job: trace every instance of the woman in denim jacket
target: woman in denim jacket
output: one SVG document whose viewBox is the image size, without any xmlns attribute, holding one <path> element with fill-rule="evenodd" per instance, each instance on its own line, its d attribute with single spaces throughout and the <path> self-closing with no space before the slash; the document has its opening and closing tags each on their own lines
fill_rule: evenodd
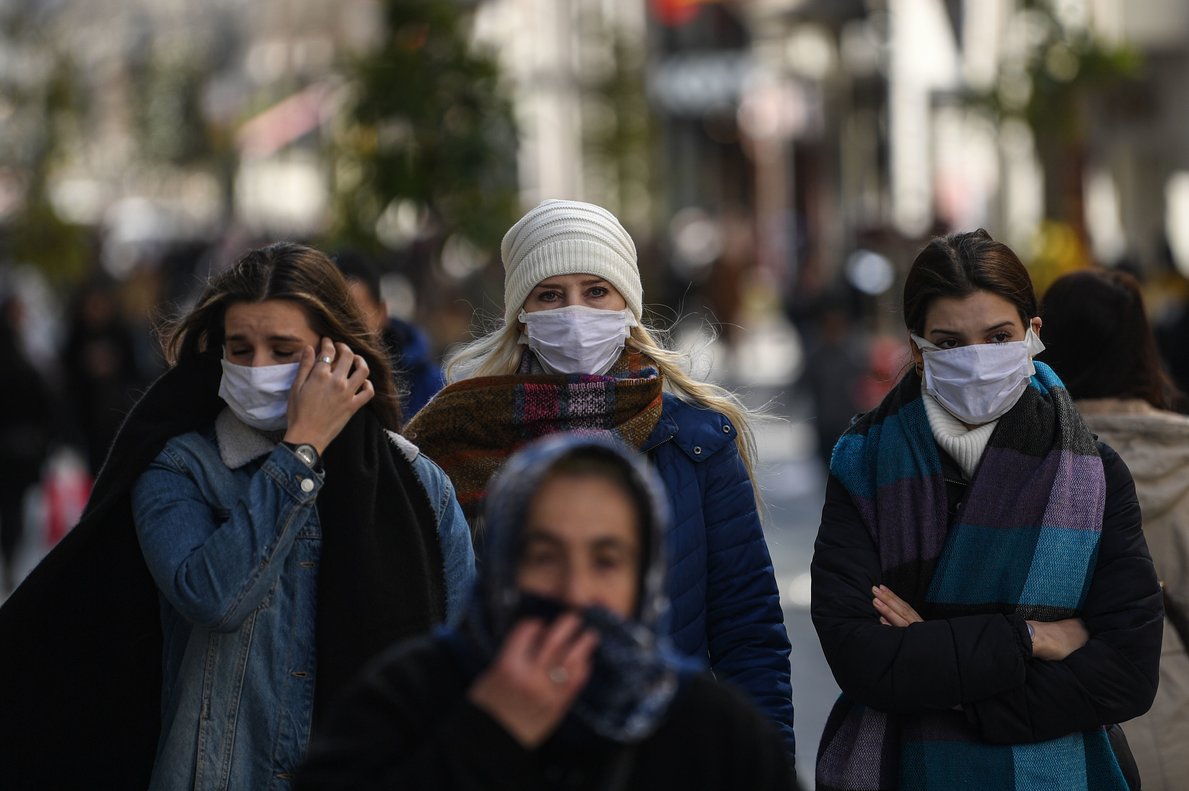
<svg viewBox="0 0 1189 791">
<path fill-rule="evenodd" d="M 149 787 L 153 789 L 285 789 L 326 704 L 372 655 L 396 640 L 426 632 L 454 615 L 475 571 L 469 531 L 445 473 L 396 432 L 401 415 L 385 352 L 366 326 L 333 262 L 316 250 L 291 243 L 251 251 L 211 282 L 197 303 L 163 338 L 170 368 L 138 403 L 119 434 L 79 527 L 38 568 L 0 613 L 0 635 L 10 635 L 24 658 L 2 660 L 7 681 L 0 693 L 5 787 Z"/>
<path fill-rule="evenodd" d="M 250 252 L 212 283 L 196 306 L 167 336 L 165 347 L 170 360 L 222 353 L 219 395 L 228 405 L 209 424 L 171 439 L 132 487 L 133 517 L 145 560 L 159 590 L 164 647 L 161 735 L 150 788 L 279 788 L 304 754 L 311 727 L 332 695 L 371 655 L 395 639 L 425 632 L 451 615 L 474 569 L 469 533 L 446 475 L 398 434 L 399 407 L 387 360 L 330 260 L 320 252 L 290 243 Z"/>
</svg>

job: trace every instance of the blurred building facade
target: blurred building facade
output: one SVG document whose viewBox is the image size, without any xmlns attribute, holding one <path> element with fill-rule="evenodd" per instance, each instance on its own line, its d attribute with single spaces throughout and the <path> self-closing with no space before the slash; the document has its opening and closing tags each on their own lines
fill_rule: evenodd
<svg viewBox="0 0 1189 791">
<path fill-rule="evenodd" d="M 3 4 L 7 35 L 2 47 L 6 61 L 26 64 L 11 72 L 10 96 L 36 93 L 32 88 L 56 69 L 78 76 L 65 102 L 55 107 L 12 106 L 18 117 L 4 119 L 4 125 L 27 141 L 40 131 L 20 129 L 21 119 L 67 127 L 56 136 L 50 196 L 58 213 L 71 222 L 104 227 L 114 255 L 121 245 L 158 236 L 188 238 L 216 236 L 229 221 L 271 233 L 307 233 L 325 221 L 326 187 L 316 147 L 299 143 L 325 121 L 334 108 L 333 73 L 341 53 L 367 46 L 376 32 L 378 8 L 372 0 L 353 0 L 332 4 L 308 0 L 277 0 L 249 4 L 219 0 L 197 6 L 173 0 L 135 0 L 38 3 L 13 1 Z"/>
<path fill-rule="evenodd" d="M 734 5 L 752 34 L 756 65 L 796 109 L 783 131 L 792 188 L 786 194 L 798 219 L 794 248 L 841 266 L 858 239 L 876 228 L 893 238 L 917 239 L 933 231 L 984 226 L 1036 263 L 1042 287 L 1050 277 L 1045 267 L 1125 261 L 1143 271 L 1157 273 L 1167 261 L 1166 236 L 1175 260 L 1189 272 L 1189 235 L 1179 240 L 1186 223 L 1186 112 L 1175 96 L 1189 69 L 1189 6 L 1174 0 L 995 0 L 898 0 L 851 2 L 775 0 Z"/>
<path fill-rule="evenodd" d="M 642 40 L 652 141 L 647 200 L 635 202 L 637 222 L 649 221 L 666 258 L 681 278 L 704 278 L 732 250 L 746 250 L 766 287 L 812 290 L 843 276 L 855 251 L 871 248 L 902 270 L 919 241 L 933 232 L 984 226 L 1031 261 L 1041 287 L 1062 270 L 1094 261 L 1158 272 L 1169 258 L 1189 262 L 1189 178 L 1184 178 L 1189 120 L 1175 94 L 1189 67 L 1189 6 L 1175 0 L 717 0 L 582 3 L 571 0 L 491 0 L 483 9 L 505 21 L 491 28 L 505 44 L 526 130 L 520 173 L 526 202 L 553 193 L 617 203 L 592 175 L 585 138 L 605 118 L 575 99 L 591 87 L 592 64 L 607 63 L 608 45 L 594 57 L 609 25 Z"/>
<path fill-rule="evenodd" d="M 811 289 L 842 275 L 853 252 L 871 247 L 896 265 L 921 237 L 939 229 L 984 226 L 1031 258 L 1127 260 L 1143 271 L 1189 260 L 1189 121 L 1177 91 L 1189 74 L 1189 6 L 1176 0 L 458 0 L 473 12 L 476 40 L 497 45 L 518 105 L 520 194 L 526 206 L 552 194 L 598 201 L 617 211 L 679 281 L 703 282 L 717 295 L 744 276 L 779 292 Z M 85 76 L 76 112 L 59 138 L 48 196 L 64 218 L 103 225 L 110 247 L 155 234 L 212 235 L 233 222 L 263 233 L 309 235 L 327 223 L 329 172 L 318 143 L 341 109 L 342 56 L 374 46 L 384 5 L 377 0 L 182 3 L 178 0 L 92 0 L 88 2 L 8 0 L 1 5 L 5 98 L 0 104 L 5 160 L 0 176 L 0 216 L 14 208 L 27 185 L 20 168 L 37 154 L 36 126 L 57 125 L 61 112 L 28 99 L 67 60 Z M 1069 123 L 1045 137 L 1045 120 L 1029 113 L 1049 95 Z M 1132 71 L 1112 52 L 1132 52 Z"/>
</svg>

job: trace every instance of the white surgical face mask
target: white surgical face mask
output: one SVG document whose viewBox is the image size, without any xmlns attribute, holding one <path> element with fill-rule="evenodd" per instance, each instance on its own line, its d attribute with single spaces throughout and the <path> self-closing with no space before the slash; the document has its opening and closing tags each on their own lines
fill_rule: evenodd
<svg viewBox="0 0 1189 791">
<path fill-rule="evenodd" d="M 565 307 L 533 312 L 520 311 L 519 320 L 526 327 L 518 342 L 529 345 L 547 372 L 559 374 L 605 374 L 620 356 L 630 330 L 637 323 L 629 310 L 618 311 L 597 309 L 579 305 Z"/>
<path fill-rule="evenodd" d="M 943 349 L 914 334 L 910 336 L 922 352 L 924 371 L 924 389 L 948 411 L 964 423 L 971 425 L 981 425 L 995 420 L 1007 413 L 1023 393 L 1036 369 L 1031 359 L 1045 348 L 1030 326 L 1024 340 L 1004 343 L 975 344 L 947 349 Z"/>
<path fill-rule="evenodd" d="M 287 427 L 287 409 L 289 393 L 299 367 L 298 363 L 254 367 L 235 364 L 221 360 L 223 373 L 218 394 L 241 421 L 255 428 L 266 431 L 279 430 Z"/>
</svg>

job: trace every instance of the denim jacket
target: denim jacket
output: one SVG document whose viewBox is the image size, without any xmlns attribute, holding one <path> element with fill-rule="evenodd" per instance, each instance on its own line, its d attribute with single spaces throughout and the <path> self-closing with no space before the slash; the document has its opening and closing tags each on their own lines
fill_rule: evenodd
<svg viewBox="0 0 1189 791">
<path fill-rule="evenodd" d="M 194 432 L 173 438 L 133 486 L 133 513 L 144 558 L 160 592 L 164 652 L 160 739 L 150 789 L 284 789 L 307 748 L 314 698 L 316 570 L 322 546 L 315 501 L 324 481 L 287 447 L 244 425 L 226 409 L 215 421 L 214 432 Z M 448 620 L 454 620 L 466 598 L 474 573 L 474 557 L 468 528 L 445 473 L 407 441 L 395 434 L 389 436 L 411 460 L 437 518 L 444 568 Z"/>
</svg>

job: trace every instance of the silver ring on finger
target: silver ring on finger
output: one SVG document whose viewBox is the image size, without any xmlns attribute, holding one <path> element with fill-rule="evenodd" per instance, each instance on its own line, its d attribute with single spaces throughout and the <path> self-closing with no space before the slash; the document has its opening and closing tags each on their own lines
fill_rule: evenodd
<svg viewBox="0 0 1189 791">
<path fill-rule="evenodd" d="M 325 364 L 329 365 L 333 363 L 333 359 L 330 355 L 325 355 L 319 358 L 319 362 L 325 363 Z"/>
<path fill-rule="evenodd" d="M 569 673 L 563 666 L 555 666 L 548 671 L 548 677 L 554 684 L 561 685 L 565 684 L 569 679 Z"/>
</svg>

